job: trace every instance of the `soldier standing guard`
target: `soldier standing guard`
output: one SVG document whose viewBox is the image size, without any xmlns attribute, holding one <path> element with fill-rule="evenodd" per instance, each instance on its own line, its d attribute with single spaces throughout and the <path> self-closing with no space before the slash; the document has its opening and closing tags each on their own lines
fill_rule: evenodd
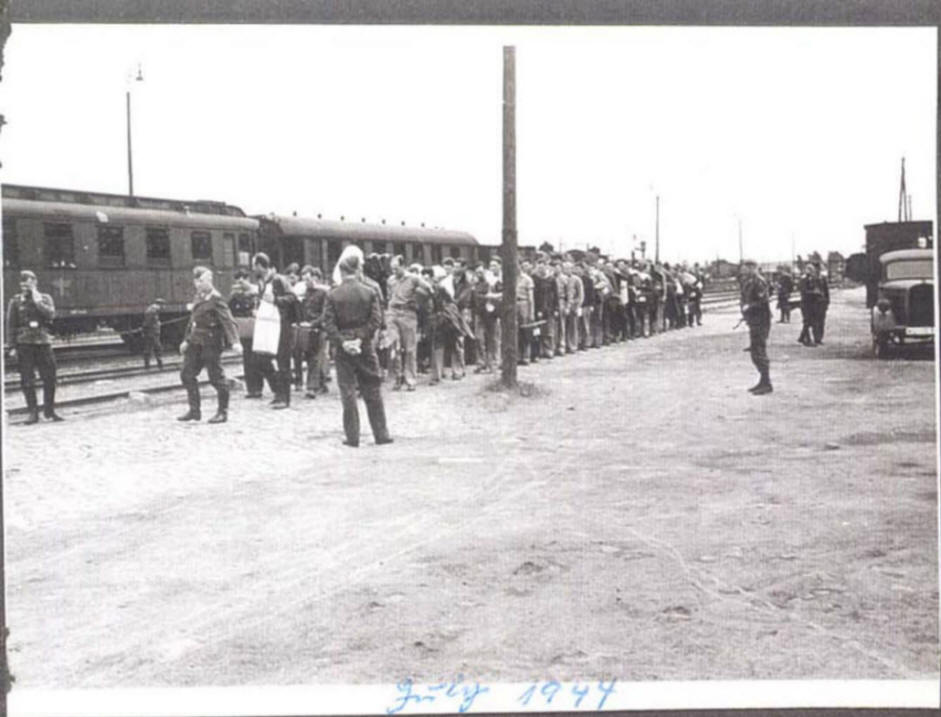
<svg viewBox="0 0 941 717">
<path fill-rule="evenodd" d="M 389 436 L 381 393 L 381 374 L 373 340 L 382 322 L 382 311 L 379 294 L 359 280 L 363 264 L 363 253 L 354 245 L 350 245 L 343 252 L 338 262 L 342 282 L 329 292 L 325 301 L 322 323 L 326 337 L 336 346 L 336 369 L 343 410 L 344 444 L 351 447 L 359 447 L 360 427 L 357 405 L 357 384 L 360 388 L 365 404 L 376 445 L 391 443 L 393 439 Z"/>
<path fill-rule="evenodd" d="M 56 366 L 48 330 L 55 315 L 55 308 L 51 296 L 38 292 L 36 275 L 31 271 L 25 270 L 20 272 L 20 293 L 13 297 L 8 307 L 6 330 L 7 341 L 13 341 L 20 375 L 22 388 L 29 414 L 25 424 L 36 424 L 39 420 L 35 383 L 35 369 L 39 371 L 43 386 L 44 416 L 48 419 L 57 422 L 65 420 L 54 411 L 54 403 L 56 383 Z"/>
<path fill-rule="evenodd" d="M 145 311 L 141 330 L 143 342 L 143 356 L 145 369 L 149 369 L 151 357 L 155 358 L 158 368 L 162 370 L 163 364 L 161 355 L 162 349 L 160 341 L 161 323 L 159 313 L 164 303 L 164 299 L 158 297 Z"/>
<path fill-rule="evenodd" d="M 178 421 L 197 421 L 201 419 L 200 396 L 197 378 L 205 365 L 210 381 L 217 393 L 218 399 L 217 412 L 208 423 L 226 423 L 229 400 L 229 390 L 221 361 L 222 351 L 232 348 L 239 354 L 243 350 L 239 339 L 237 326 L 227 303 L 213 285 L 212 271 L 202 266 L 196 266 L 193 271 L 196 292 L 191 315 L 180 350 L 183 360 L 180 378 L 187 391 L 189 409 L 187 413 L 179 417 Z"/>
<path fill-rule="evenodd" d="M 750 341 L 750 354 L 753 362 L 760 374 L 760 382 L 748 390 L 754 395 L 764 395 L 772 392 L 772 386 L 769 375 L 770 365 L 767 353 L 767 340 L 770 332 L 771 320 L 768 283 L 758 270 L 756 261 L 748 260 L 743 263 L 744 277 L 741 288 L 741 308 L 743 319 L 749 327 Z"/>
</svg>

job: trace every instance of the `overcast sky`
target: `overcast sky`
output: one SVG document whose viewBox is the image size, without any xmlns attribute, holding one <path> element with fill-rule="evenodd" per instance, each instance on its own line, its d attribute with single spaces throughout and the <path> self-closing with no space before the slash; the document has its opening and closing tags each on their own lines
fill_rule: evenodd
<svg viewBox="0 0 941 717">
<path fill-rule="evenodd" d="M 896 219 L 900 157 L 907 157 L 907 180 L 916 219 L 935 219 L 936 35 L 935 29 L 569 28 L 102 26 L 15 26 L 6 48 L 2 93 L 2 178 L 4 182 L 126 193 L 125 91 L 128 75 L 141 63 L 144 80 L 132 84 L 135 193 L 184 199 L 209 198 L 236 204 L 252 214 L 272 212 L 434 225 L 470 232 L 484 243 L 499 243 L 502 218 L 502 44 L 517 46 L 518 223 L 520 244 L 598 245 L 605 251 L 627 254 L 635 234 L 653 247 L 656 194 L 661 196 L 661 256 L 668 260 L 738 259 L 738 220 L 742 221 L 745 254 L 766 262 L 813 250 L 857 251 L 863 241 L 863 224 Z"/>
</svg>

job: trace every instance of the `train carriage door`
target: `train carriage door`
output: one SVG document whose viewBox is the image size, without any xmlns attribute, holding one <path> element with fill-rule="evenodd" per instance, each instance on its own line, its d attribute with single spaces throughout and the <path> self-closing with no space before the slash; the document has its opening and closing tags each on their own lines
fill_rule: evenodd
<svg viewBox="0 0 941 717">
<path fill-rule="evenodd" d="M 327 241 L 327 263 L 324 269 L 325 277 L 329 277 L 339 259 L 342 249 L 340 240 L 332 239 Z"/>
<path fill-rule="evenodd" d="M 322 261 L 321 241 L 318 239 L 307 238 L 305 241 L 305 258 L 304 263 L 314 267 L 321 267 Z"/>
<path fill-rule="evenodd" d="M 279 270 L 283 271 L 288 266 L 293 263 L 297 263 L 300 267 L 304 262 L 304 247 L 302 238 L 295 236 L 283 238 L 281 246 L 281 257 L 278 266 Z"/>
<path fill-rule="evenodd" d="M 238 236 L 238 242 L 237 265 L 249 267 L 254 249 L 251 236 L 247 233 L 240 233 Z"/>
</svg>

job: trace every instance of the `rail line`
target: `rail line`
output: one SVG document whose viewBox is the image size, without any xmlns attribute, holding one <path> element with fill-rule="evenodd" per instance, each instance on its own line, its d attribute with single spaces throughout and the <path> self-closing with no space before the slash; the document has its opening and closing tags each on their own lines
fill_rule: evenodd
<svg viewBox="0 0 941 717">
<path fill-rule="evenodd" d="M 103 394 L 98 394 L 71 399 L 56 400 L 56 408 L 74 408 L 130 398 L 131 393 L 139 393 L 147 395 L 156 395 L 180 390 L 183 388 L 178 379 L 172 384 L 150 387 L 145 387 L 120 390 Z M 10 418 L 19 417 L 25 417 L 28 413 L 28 408 L 24 406 L 9 409 L 5 412 Z M 208 379 L 199 380 L 199 387 L 209 385 Z M 230 384 L 234 380 L 240 380 L 243 376 L 237 376 L 230 380 Z M 10 424 L 22 423 L 22 421 L 17 421 Z"/>
<path fill-rule="evenodd" d="M 162 370 L 149 369 L 138 365 L 96 369 L 57 374 L 57 386 L 82 384 L 100 381 L 155 375 L 176 370 L 182 367 L 182 360 L 164 361 L 164 366 Z M 19 391 L 22 387 L 20 379 L 11 377 L 4 381 L 4 394 L 10 394 Z M 241 362 L 241 356 L 225 356 L 222 361 L 224 365 Z"/>
</svg>

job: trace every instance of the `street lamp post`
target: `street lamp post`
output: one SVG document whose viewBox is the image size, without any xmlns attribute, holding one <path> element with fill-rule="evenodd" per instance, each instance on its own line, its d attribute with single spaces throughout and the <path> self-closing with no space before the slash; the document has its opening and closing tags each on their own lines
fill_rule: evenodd
<svg viewBox="0 0 941 717">
<path fill-rule="evenodd" d="M 132 152 L 131 110 L 131 93 L 129 84 L 126 89 L 126 115 L 127 137 L 127 156 L 128 176 L 129 196 L 134 197 L 133 173 Z M 141 67 L 139 64 L 135 81 L 143 81 Z"/>
</svg>

